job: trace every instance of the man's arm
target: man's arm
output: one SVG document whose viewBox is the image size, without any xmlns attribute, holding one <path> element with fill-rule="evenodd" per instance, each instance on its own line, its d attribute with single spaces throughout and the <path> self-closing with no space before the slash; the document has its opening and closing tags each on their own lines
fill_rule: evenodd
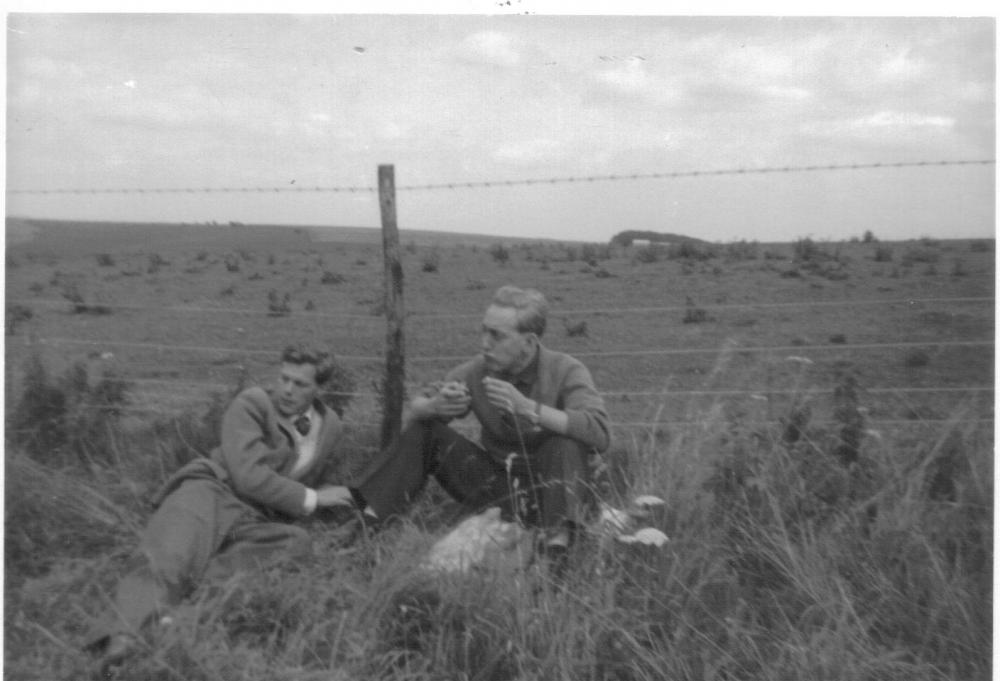
<svg viewBox="0 0 1000 681">
<path fill-rule="evenodd" d="M 235 398 L 223 417 L 221 442 L 219 450 L 234 490 L 239 496 L 290 516 L 297 517 L 306 514 L 306 486 L 299 482 L 279 473 L 276 469 L 282 462 L 295 455 L 291 445 L 282 445 L 276 448 L 268 444 L 265 435 L 268 397 L 264 391 L 251 389 L 243 392 Z"/>
<path fill-rule="evenodd" d="M 597 391 L 589 370 L 577 360 L 571 359 L 571 364 L 562 383 L 560 397 L 563 407 L 562 411 L 566 416 L 566 426 L 565 435 L 591 446 L 599 452 L 606 451 L 610 445 L 610 422 L 601 394 Z M 547 409 L 543 407 L 543 414 Z"/>
<path fill-rule="evenodd" d="M 562 409 L 536 401 L 522 394 L 509 382 L 487 377 L 484 382 L 488 398 L 494 406 L 542 428 L 577 440 L 600 451 L 605 451 L 610 445 L 609 421 L 601 395 L 596 389 L 590 374 L 584 365 L 575 359 L 564 357 L 567 364 L 562 370 L 562 378 L 559 389 L 558 400 L 562 405 Z"/>
<path fill-rule="evenodd" d="M 423 421 L 437 418 L 447 420 L 464 417 L 468 412 L 471 404 L 471 398 L 468 389 L 460 375 L 452 371 L 445 381 L 432 384 L 421 389 L 409 402 L 407 412 L 404 416 L 403 429 L 415 421 Z"/>
</svg>

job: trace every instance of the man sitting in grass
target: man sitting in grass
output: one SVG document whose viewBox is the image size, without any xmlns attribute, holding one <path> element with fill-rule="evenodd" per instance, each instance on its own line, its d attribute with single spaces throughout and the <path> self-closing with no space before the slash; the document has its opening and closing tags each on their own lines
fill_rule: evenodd
<svg viewBox="0 0 1000 681">
<path fill-rule="evenodd" d="M 222 420 L 220 445 L 206 458 L 199 458 L 182 467 L 167 482 L 154 501 L 155 510 L 140 540 L 139 565 L 118 584 L 112 622 L 87 647 L 100 655 L 102 671 L 119 664 L 137 648 L 139 631 L 155 617 L 178 603 L 208 575 L 224 575 L 280 557 L 303 557 L 311 551 L 309 534 L 289 521 L 312 514 L 318 508 L 353 504 L 347 487 L 322 484 L 324 472 L 335 459 L 342 429 L 341 419 L 318 399 L 321 388 L 330 377 L 334 366 L 331 354 L 310 348 L 290 347 L 283 351 L 277 385 L 269 392 L 256 386 L 243 391 L 230 404 Z"/>
<path fill-rule="evenodd" d="M 539 341 L 546 328 L 547 301 L 539 291 L 506 286 L 497 290 L 482 320 L 480 353 L 449 372 L 443 382 L 424 390 L 412 399 L 402 433 L 354 493 L 368 505 L 368 512 L 384 519 L 403 510 L 432 474 L 449 494 L 475 510 L 499 505 L 505 520 L 517 519 L 543 530 L 544 550 L 562 561 L 574 537 L 574 532 L 591 508 L 590 455 L 609 448 L 609 423 L 603 402 L 585 365 L 570 356 L 547 348 Z M 450 428 L 448 422 L 471 411 L 482 425 L 481 446 Z"/>
</svg>

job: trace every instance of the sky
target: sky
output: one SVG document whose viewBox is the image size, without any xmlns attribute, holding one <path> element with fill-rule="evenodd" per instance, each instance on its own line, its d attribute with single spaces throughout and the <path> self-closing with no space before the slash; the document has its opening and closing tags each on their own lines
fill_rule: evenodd
<svg viewBox="0 0 1000 681">
<path fill-rule="evenodd" d="M 714 241 L 852 238 L 870 230 L 879 239 L 992 236 L 995 232 L 995 164 L 986 164 L 542 183 L 415 190 L 412 185 L 855 164 L 995 159 L 995 16 L 685 16 L 597 11 L 573 16 L 535 11 L 527 0 L 510 4 L 484 3 L 490 12 L 290 14 L 104 13 L 69 14 L 21 10 L 7 15 L 6 215 L 90 220 L 380 226 L 376 168 L 383 163 L 394 167 L 399 228 L 604 242 L 620 231 L 631 229 L 679 233 Z M 72 189 L 234 188 L 263 187 L 269 191 L 228 193 L 23 194 L 11 190 Z M 315 186 L 368 188 L 357 192 L 272 191 Z"/>
</svg>

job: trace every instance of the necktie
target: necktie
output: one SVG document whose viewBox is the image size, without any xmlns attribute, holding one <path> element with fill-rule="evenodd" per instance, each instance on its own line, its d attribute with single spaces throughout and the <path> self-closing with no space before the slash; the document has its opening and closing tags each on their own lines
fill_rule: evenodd
<svg viewBox="0 0 1000 681">
<path fill-rule="evenodd" d="M 303 414 L 298 417 L 294 420 L 293 424 L 299 434 L 304 436 L 308 434 L 310 429 L 310 420 L 308 416 Z"/>
</svg>

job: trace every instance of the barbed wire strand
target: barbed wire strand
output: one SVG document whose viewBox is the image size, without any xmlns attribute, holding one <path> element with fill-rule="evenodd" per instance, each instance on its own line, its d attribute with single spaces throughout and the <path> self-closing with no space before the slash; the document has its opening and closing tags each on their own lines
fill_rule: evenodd
<svg viewBox="0 0 1000 681">
<path fill-rule="evenodd" d="M 983 165 L 995 165 L 995 159 L 974 159 L 970 160 L 952 160 L 805 165 L 801 166 L 779 166 L 643 173 L 566 176 L 542 178 L 434 183 L 396 186 L 395 191 L 413 191 L 471 189 L 602 182 L 711 177 L 715 176 L 860 170 Z M 175 194 L 182 193 L 199 194 L 222 193 L 375 193 L 377 186 L 316 186 L 286 185 L 267 187 L 252 187 L 102 188 L 9 189 L 7 194 L 36 194 L 41 195 L 64 194 Z"/>
<path fill-rule="evenodd" d="M 994 423 L 994 418 L 978 418 L 960 419 L 938 418 L 904 419 L 888 419 L 865 417 L 867 422 L 875 424 L 905 424 L 914 425 L 944 423 Z M 719 419 L 690 419 L 681 421 L 672 420 L 629 422 L 610 422 L 611 427 L 637 427 L 652 428 L 679 425 L 699 425 L 719 423 Z M 126 413 L 160 413 L 159 409 L 152 407 L 130 406 L 82 403 L 76 406 L 90 410 Z M 366 421 L 356 421 L 347 419 L 343 421 L 346 425 L 357 425 L 374 427 L 382 424 Z M 777 425 L 783 425 L 783 421 L 771 419 L 762 421 L 752 421 L 756 424 Z M 830 425 L 839 423 L 835 418 L 813 422 L 814 425 Z"/>
<path fill-rule="evenodd" d="M 735 353 L 791 352 L 864 350 L 899 348 L 993 346 L 995 340 L 974 340 L 964 341 L 942 340 L 927 340 L 906 342 L 816 345 L 752 346 L 723 348 L 685 348 L 651 349 L 575 352 L 574 356 L 580 358 L 662 356 L 675 355 Z M 85 340 L 57 337 L 37 338 L 37 344 L 70 345 L 80 345 L 102 347 L 120 347 L 170 351 L 217 353 L 251 356 L 274 356 L 274 350 L 246 349 L 217 346 L 178 345 L 157 343 L 108 340 Z M 410 357 L 409 361 L 416 363 L 432 363 L 448 361 L 464 361 L 470 357 L 465 355 Z M 354 362 L 365 362 L 384 361 L 384 356 L 343 355 L 337 354 L 336 359 Z"/>
<path fill-rule="evenodd" d="M 707 310 L 746 309 L 804 307 L 823 307 L 893 305 L 983 303 L 995 303 L 995 297 L 957 297 L 953 298 L 927 298 L 818 301 L 799 301 L 781 302 L 704 304 L 696 307 Z M 268 311 L 264 309 L 181 306 L 162 307 L 153 305 L 95 303 L 109 309 L 156 311 L 158 314 L 166 312 L 189 313 L 267 315 Z M 626 314 L 645 314 L 657 312 L 678 312 L 690 309 L 691 305 L 672 305 L 668 306 L 653 306 L 554 310 L 549 313 L 554 316 L 572 316 L 619 313 Z M 294 317 L 308 318 L 355 319 L 383 322 L 383 315 L 344 313 L 326 313 L 311 311 L 295 312 Z M 479 319 L 483 314 L 479 312 L 458 314 L 407 313 L 406 321 L 462 319 Z M 72 307 L 68 301 L 55 299 L 8 299 L 7 304 L 34 305 L 57 307 Z"/>
<path fill-rule="evenodd" d="M 813 394 L 831 394 L 835 392 L 835 388 L 757 390 L 735 389 L 634 391 L 622 390 L 600 390 L 601 395 L 606 398 L 631 397 L 654 397 L 669 398 L 699 396 L 785 395 L 806 393 Z M 121 378 L 122 382 L 140 385 L 166 385 L 167 389 L 150 391 L 151 394 L 170 394 L 172 387 L 189 386 L 189 390 L 178 389 L 175 394 L 185 394 L 199 390 L 232 390 L 235 386 L 231 384 L 201 381 L 189 381 L 170 379 Z M 995 386 L 921 386 L 919 387 L 876 387 L 862 388 L 861 392 L 872 394 L 912 393 L 960 393 L 995 392 Z M 377 397 L 379 393 L 360 391 L 322 391 L 327 395 L 349 397 Z"/>
</svg>

